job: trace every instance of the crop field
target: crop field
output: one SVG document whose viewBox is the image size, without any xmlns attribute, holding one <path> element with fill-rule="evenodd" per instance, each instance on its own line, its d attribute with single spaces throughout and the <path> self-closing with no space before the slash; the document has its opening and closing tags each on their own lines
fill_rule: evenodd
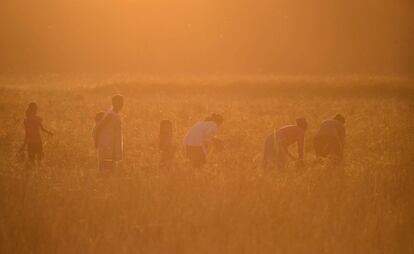
<svg viewBox="0 0 414 254">
<path fill-rule="evenodd" d="M 414 91 L 410 82 L 357 80 L 289 81 L 276 80 L 202 81 L 137 81 L 132 80 L 86 81 L 53 79 L 0 80 L 0 253 L 239 253 L 414 253 L 414 224 L 413 207 Z M 110 108 L 110 97 L 117 92 L 125 96 L 125 106 L 121 113 L 124 138 L 124 159 L 115 172 L 107 177 L 99 174 L 94 146 L 91 136 L 95 113 Z M 295 119 L 304 116 L 309 124 L 305 141 L 305 166 L 300 168 L 291 163 L 285 171 L 260 169 L 259 163 L 265 137 L 275 128 L 294 123 Z M 189 127 L 213 112 L 221 113 L 225 119 L 218 135 L 224 143 L 224 151 L 211 151 L 205 168 L 198 170 L 192 169 L 185 158 L 182 140 Z M 43 136 L 45 156 L 41 166 L 29 167 L 16 159 L 16 152 L 22 144 L 24 111 L 30 101 L 37 102 L 44 126 L 54 132 L 53 137 Z M 344 161 L 339 165 L 327 160 L 316 164 L 313 146 L 313 136 L 322 120 L 333 117 L 337 112 L 345 115 L 347 136 Z M 174 123 L 174 139 L 178 148 L 174 164 L 170 169 L 160 168 L 158 146 L 159 122 L 168 118 Z"/>
</svg>

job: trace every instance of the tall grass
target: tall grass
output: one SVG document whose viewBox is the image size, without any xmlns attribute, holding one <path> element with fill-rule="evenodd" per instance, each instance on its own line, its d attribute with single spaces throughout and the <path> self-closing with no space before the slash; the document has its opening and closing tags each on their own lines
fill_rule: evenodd
<svg viewBox="0 0 414 254">
<path fill-rule="evenodd" d="M 412 120 L 413 114 L 412 89 L 398 85 L 332 84 L 258 84 L 249 82 L 226 85 L 212 84 L 190 84 L 149 85 L 137 83 L 116 82 L 112 84 L 60 89 L 52 84 L 45 86 L 4 86 L 0 91 L 0 114 L 2 121 L 0 132 L 0 253 L 414 253 L 412 205 L 413 190 L 412 157 L 413 141 Z M 95 112 L 105 109 L 109 103 L 109 95 L 119 91 L 127 97 L 123 117 L 125 158 L 117 172 L 112 177 L 99 177 L 90 134 Z M 311 126 L 306 136 L 306 167 L 300 170 L 292 165 L 284 172 L 261 170 L 254 160 L 261 150 L 264 137 L 274 128 L 293 121 L 298 116 L 306 116 Z M 185 131 L 195 122 L 214 110 L 226 116 L 220 135 L 227 147 L 222 153 L 211 153 L 208 164 L 203 170 L 193 170 L 186 164 L 180 143 Z M 41 167 L 29 169 L 15 161 L 14 154 L 22 139 L 22 121 L 24 108 L 29 101 L 37 101 L 45 124 L 56 133 L 53 138 L 46 138 L 45 153 L 46 157 Z M 311 139 L 320 122 L 340 111 L 347 119 L 347 137 L 346 158 L 343 164 L 335 165 L 329 162 L 315 165 Z M 175 168 L 168 170 L 158 168 L 157 139 L 159 121 L 165 117 L 174 121 L 176 142 L 179 146 Z"/>
</svg>

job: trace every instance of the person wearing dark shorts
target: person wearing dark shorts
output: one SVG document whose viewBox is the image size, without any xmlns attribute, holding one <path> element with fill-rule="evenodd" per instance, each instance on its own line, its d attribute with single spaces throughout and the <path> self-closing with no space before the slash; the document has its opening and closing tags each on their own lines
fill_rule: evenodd
<svg viewBox="0 0 414 254">
<path fill-rule="evenodd" d="M 321 158 L 322 157 L 334 156 L 341 160 L 343 159 L 343 153 L 345 142 L 345 128 L 344 126 L 345 122 L 345 118 L 341 114 L 337 114 L 334 118 L 323 121 L 314 139 L 314 146 L 315 152 L 317 157 Z"/>
<path fill-rule="evenodd" d="M 42 119 L 37 114 L 37 104 L 33 102 L 29 104 L 29 105 L 25 113 L 26 117 L 24 121 L 25 135 L 25 140 L 22 149 L 22 151 L 26 145 L 27 147 L 27 151 L 29 160 L 31 163 L 35 163 L 35 161 L 41 161 L 43 157 L 43 145 L 40 130 L 50 135 L 54 135 L 52 133 L 44 128 L 42 124 Z"/>
<path fill-rule="evenodd" d="M 202 147 L 196 146 L 187 146 L 186 148 L 186 152 L 187 158 L 189 158 L 193 167 L 198 168 L 202 167 L 206 162 L 206 155 Z"/>
<path fill-rule="evenodd" d="M 207 161 L 206 156 L 208 151 L 208 147 L 209 143 L 220 143 L 219 140 L 215 141 L 215 136 L 217 132 L 223 121 L 223 117 L 218 114 L 212 114 L 203 121 L 197 122 L 187 133 L 184 139 L 184 144 L 186 147 L 186 151 L 187 157 L 190 161 L 193 167 L 197 168 L 201 168 Z"/>
</svg>

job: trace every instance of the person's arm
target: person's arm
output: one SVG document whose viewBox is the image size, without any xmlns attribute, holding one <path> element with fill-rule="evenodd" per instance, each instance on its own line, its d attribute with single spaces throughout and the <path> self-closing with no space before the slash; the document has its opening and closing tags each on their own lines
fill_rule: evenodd
<svg viewBox="0 0 414 254">
<path fill-rule="evenodd" d="M 217 127 L 212 127 L 210 126 L 206 128 L 203 133 L 203 146 L 205 150 L 205 151 L 209 151 L 210 146 L 217 133 L 218 129 Z"/>
<path fill-rule="evenodd" d="M 206 130 L 205 139 L 205 141 L 208 142 L 212 141 L 215 137 L 218 131 L 218 128 L 216 127 L 211 127 Z"/>
<path fill-rule="evenodd" d="M 53 136 L 53 133 L 44 128 L 41 122 L 38 124 L 40 125 L 40 129 L 44 132 L 51 136 Z"/>
<path fill-rule="evenodd" d="M 98 134 L 103 127 L 112 119 L 112 115 L 110 114 L 106 114 L 101 121 L 99 121 L 96 125 L 96 130 L 97 136 Z"/>
<path fill-rule="evenodd" d="M 297 160 L 297 158 L 289 152 L 288 147 L 287 146 L 283 146 L 283 150 L 285 154 L 286 154 L 293 160 Z"/>
</svg>

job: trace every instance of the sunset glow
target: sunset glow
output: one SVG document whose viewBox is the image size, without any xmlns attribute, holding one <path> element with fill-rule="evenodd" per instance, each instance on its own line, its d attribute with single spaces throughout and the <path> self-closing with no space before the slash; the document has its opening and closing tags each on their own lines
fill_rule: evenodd
<svg viewBox="0 0 414 254">
<path fill-rule="evenodd" d="M 414 162 L 413 158 L 414 78 L 414 0 L 43 0 L 0 0 L 0 254 L 285 254 L 414 254 Z"/>
</svg>

